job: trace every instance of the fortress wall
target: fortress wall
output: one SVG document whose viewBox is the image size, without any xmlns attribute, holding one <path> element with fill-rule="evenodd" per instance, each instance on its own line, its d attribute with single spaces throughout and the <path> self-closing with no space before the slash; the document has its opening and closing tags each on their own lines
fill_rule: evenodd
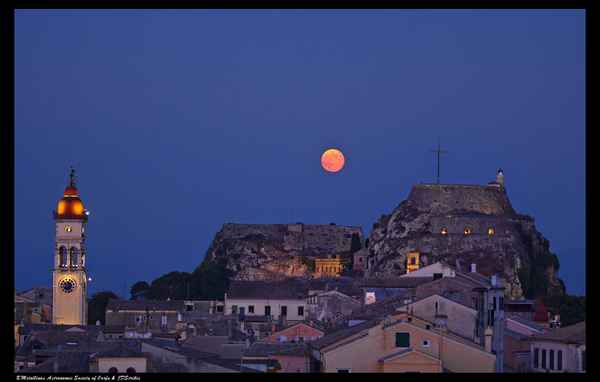
<svg viewBox="0 0 600 382">
<path fill-rule="evenodd" d="M 364 235 L 361 227 L 329 225 L 304 225 L 303 234 L 304 239 L 309 248 L 314 248 L 319 247 L 325 249 L 324 253 L 338 253 L 342 251 L 350 249 L 351 237 L 352 233 L 358 233 L 359 236 L 362 243 L 364 243 Z"/>
<path fill-rule="evenodd" d="M 276 224 L 272 225 L 264 224 L 246 224 L 228 223 L 223 225 L 222 229 L 223 235 L 223 239 L 240 239 L 248 235 L 253 235 L 262 234 L 267 239 L 279 239 L 283 241 L 283 236 L 287 227 L 282 224 Z"/>
<path fill-rule="evenodd" d="M 414 184 L 407 200 L 435 215 L 447 214 L 454 211 L 475 211 L 483 214 L 499 216 L 516 215 L 508 199 L 505 188 L 477 185 L 443 184 Z"/>
<path fill-rule="evenodd" d="M 465 228 L 469 228 L 472 234 L 489 234 L 489 228 L 493 229 L 493 235 L 503 235 L 507 236 L 506 230 L 508 229 L 509 233 L 514 231 L 514 224 L 506 219 L 489 215 L 467 214 L 462 215 L 447 215 L 433 216 L 429 218 L 429 223 L 431 224 L 430 233 L 442 233 L 442 228 L 446 228 L 446 234 L 464 234 Z"/>
<path fill-rule="evenodd" d="M 321 248 L 322 254 L 336 253 L 350 249 L 351 237 L 351 233 L 358 233 L 362 243 L 364 243 L 365 238 L 361 227 L 329 225 L 280 224 L 245 224 L 227 223 L 222 226 L 223 239 L 241 239 L 248 235 L 255 235 L 262 234 L 266 240 L 275 240 L 281 242 L 289 250 L 301 250 L 309 248 Z"/>
</svg>

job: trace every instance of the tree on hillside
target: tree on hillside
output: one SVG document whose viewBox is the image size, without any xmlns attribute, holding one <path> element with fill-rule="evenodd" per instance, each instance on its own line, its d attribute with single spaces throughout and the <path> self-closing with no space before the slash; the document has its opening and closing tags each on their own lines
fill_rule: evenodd
<svg viewBox="0 0 600 382">
<path fill-rule="evenodd" d="M 586 296 L 577 296 L 560 293 L 556 293 L 549 296 L 543 296 L 543 303 L 546 308 L 550 308 L 557 309 L 563 327 L 569 326 L 584 321 L 586 318 Z"/>
<path fill-rule="evenodd" d="M 361 250 L 361 245 L 360 238 L 358 234 L 359 233 L 353 233 L 351 237 L 351 244 L 350 251 L 350 255 L 352 255 L 356 252 L 360 250 Z"/>
<path fill-rule="evenodd" d="M 95 325 L 96 321 L 100 321 L 101 326 L 105 324 L 105 315 L 106 307 L 110 299 L 118 300 L 120 298 L 114 292 L 110 291 L 102 290 L 102 291 L 94 293 L 91 296 L 88 303 L 88 325 Z"/>
<path fill-rule="evenodd" d="M 235 272 L 226 267 L 228 261 L 224 258 L 219 258 L 216 265 L 205 261 L 192 272 L 192 279 L 195 281 L 194 288 L 195 295 L 198 300 L 224 300 L 224 296 L 228 289 L 231 277 L 235 274 Z"/>
</svg>

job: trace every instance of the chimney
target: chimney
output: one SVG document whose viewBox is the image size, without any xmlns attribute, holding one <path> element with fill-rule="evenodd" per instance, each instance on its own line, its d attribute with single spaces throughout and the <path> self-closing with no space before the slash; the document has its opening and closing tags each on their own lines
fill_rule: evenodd
<svg viewBox="0 0 600 382">
<path fill-rule="evenodd" d="M 498 277 L 495 273 L 491 278 L 491 282 L 493 286 L 498 286 Z"/>
<path fill-rule="evenodd" d="M 473 263 L 471 265 L 471 273 L 476 273 L 476 265 L 477 264 Z"/>
<path fill-rule="evenodd" d="M 485 351 L 489 353 L 493 352 L 492 351 L 492 337 L 493 333 L 489 326 L 488 327 L 485 331 Z"/>
</svg>

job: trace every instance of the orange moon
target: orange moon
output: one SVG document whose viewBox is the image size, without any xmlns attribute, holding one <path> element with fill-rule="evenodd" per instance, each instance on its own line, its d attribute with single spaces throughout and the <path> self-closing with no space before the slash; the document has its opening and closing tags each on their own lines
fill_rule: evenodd
<svg viewBox="0 0 600 382">
<path fill-rule="evenodd" d="M 322 155 L 321 162 L 322 166 L 329 172 L 336 172 L 340 170 L 344 166 L 345 160 L 343 154 L 339 150 L 333 149 L 329 149 Z"/>
</svg>

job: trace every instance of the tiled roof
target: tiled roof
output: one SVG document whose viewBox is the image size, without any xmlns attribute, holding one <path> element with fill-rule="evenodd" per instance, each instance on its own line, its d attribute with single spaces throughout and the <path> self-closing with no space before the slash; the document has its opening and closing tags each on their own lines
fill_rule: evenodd
<svg viewBox="0 0 600 382">
<path fill-rule="evenodd" d="M 198 336 L 189 338 L 181 344 L 181 347 L 210 353 L 217 354 L 222 359 L 241 359 L 241 351 L 247 347 L 245 342 L 238 344 L 229 344 L 229 336 Z"/>
<path fill-rule="evenodd" d="M 503 331 L 504 335 L 507 335 L 511 337 L 515 338 L 519 340 L 525 340 L 529 337 L 527 335 L 513 330 L 506 327 L 503 327 Z"/>
<path fill-rule="evenodd" d="M 375 287 L 396 288 L 410 288 L 425 284 L 429 282 L 433 281 L 433 277 L 427 277 L 429 276 L 421 277 L 382 277 L 368 276 L 363 278 L 363 287 Z"/>
<path fill-rule="evenodd" d="M 305 356 L 310 355 L 309 345 L 308 342 L 254 342 L 249 349 L 245 349 L 243 352 L 244 357 L 265 357 L 269 355 Z"/>
<path fill-rule="evenodd" d="M 117 346 L 107 350 L 101 351 L 95 354 L 95 357 L 118 358 L 139 358 L 141 357 L 146 358 L 146 356 L 140 351 L 129 348 L 122 346 Z"/>
<path fill-rule="evenodd" d="M 98 332 L 102 331 L 104 333 L 120 333 L 124 332 L 126 325 L 70 325 L 48 324 L 30 323 L 26 323 L 19 326 L 18 331 L 19 334 L 28 334 L 32 331 L 42 332 L 43 331 L 63 331 L 75 328 L 90 332 Z"/>
<path fill-rule="evenodd" d="M 156 300 L 118 300 L 110 299 L 106 307 L 106 311 L 118 309 L 123 310 L 137 310 L 144 311 L 147 309 L 150 311 L 156 310 L 165 311 L 174 311 L 183 312 L 185 309 L 184 300 L 172 300 L 168 301 Z"/>
<path fill-rule="evenodd" d="M 584 320 L 583 322 L 566 327 L 540 334 L 531 335 L 529 338 L 533 341 L 542 341 L 563 342 L 567 342 L 586 343 L 586 323 Z"/>
<path fill-rule="evenodd" d="M 387 360 L 397 357 L 401 355 L 407 354 L 415 350 L 411 347 L 405 349 L 386 356 L 379 359 L 379 362 L 384 362 Z"/>
<path fill-rule="evenodd" d="M 54 373 L 55 360 L 58 364 L 58 373 L 86 373 L 88 370 L 88 365 L 89 353 L 85 352 L 58 352 L 55 356 L 37 365 L 20 370 L 19 373 Z"/>
<path fill-rule="evenodd" d="M 344 339 L 368 329 L 377 324 L 378 320 L 374 319 L 369 321 L 368 321 L 328 334 L 311 342 L 312 347 L 315 348 L 320 349 L 340 341 L 344 340 Z"/>
<path fill-rule="evenodd" d="M 20 347 L 16 354 L 18 356 L 24 356 L 29 353 L 30 345 L 35 342 L 38 341 L 49 348 L 56 348 L 59 344 L 74 350 L 77 345 L 80 349 L 88 344 L 95 342 L 99 334 L 95 332 L 75 332 L 59 331 L 39 332 L 35 331 L 30 334 L 25 342 Z"/>
<path fill-rule="evenodd" d="M 515 322 L 521 325 L 528 327 L 541 333 L 543 332 L 544 328 L 544 326 L 533 321 L 524 318 L 519 316 L 510 316 L 512 317 L 507 317 L 507 320 L 510 320 Z"/>
</svg>

